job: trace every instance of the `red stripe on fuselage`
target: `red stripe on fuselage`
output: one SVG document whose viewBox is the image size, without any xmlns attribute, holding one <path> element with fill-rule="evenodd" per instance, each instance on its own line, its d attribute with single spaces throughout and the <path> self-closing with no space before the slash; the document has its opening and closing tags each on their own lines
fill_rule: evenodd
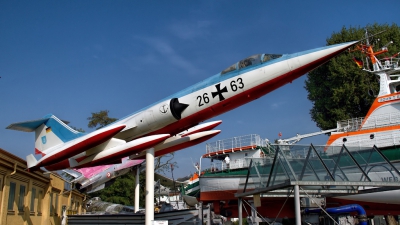
<svg viewBox="0 0 400 225">
<path fill-rule="evenodd" d="M 196 125 L 200 122 L 204 121 L 229 111 L 265 95 L 270 92 L 298 78 L 313 69 L 321 65 L 330 59 L 341 52 L 336 52 L 299 68 L 269 81 L 261 84 L 253 88 L 231 97 L 211 106 L 179 120 L 156 131 L 150 133 L 142 136 L 150 135 L 168 133 L 175 135 Z"/>
<path fill-rule="evenodd" d="M 82 141 L 53 155 L 38 163 L 35 167 L 37 168 L 42 166 L 46 166 L 58 163 L 65 159 L 67 159 L 82 152 L 87 150 L 100 144 L 110 139 L 116 134 L 126 127 L 124 126 L 126 125 L 122 125 L 98 134 Z"/>
</svg>

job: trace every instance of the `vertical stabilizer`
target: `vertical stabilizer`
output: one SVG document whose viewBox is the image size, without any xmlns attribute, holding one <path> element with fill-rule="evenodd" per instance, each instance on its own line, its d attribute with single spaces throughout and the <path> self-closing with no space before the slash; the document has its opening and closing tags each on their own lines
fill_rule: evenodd
<svg viewBox="0 0 400 225">
<path fill-rule="evenodd" d="M 16 130 L 27 132 L 35 132 L 35 154 L 41 154 L 43 156 L 51 152 L 51 148 L 58 145 L 74 139 L 83 135 L 82 133 L 78 132 L 71 128 L 55 116 L 50 114 L 41 119 L 30 121 L 15 123 L 8 126 L 7 129 L 11 129 Z"/>
</svg>

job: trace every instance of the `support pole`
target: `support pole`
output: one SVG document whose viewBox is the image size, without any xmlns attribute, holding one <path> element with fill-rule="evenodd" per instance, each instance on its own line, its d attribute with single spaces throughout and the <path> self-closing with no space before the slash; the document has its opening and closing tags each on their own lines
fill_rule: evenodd
<svg viewBox="0 0 400 225">
<path fill-rule="evenodd" d="M 301 225 L 301 221 L 300 204 L 299 185 L 295 185 L 294 188 L 294 195 L 295 215 L 296 225 Z"/>
<path fill-rule="evenodd" d="M 152 221 L 154 221 L 154 148 L 149 148 L 151 149 L 146 150 L 146 187 L 145 208 L 146 211 L 145 214 L 145 224 L 148 225 L 152 225 Z"/>
<path fill-rule="evenodd" d="M 207 212 L 207 223 L 205 224 L 209 225 L 213 224 L 211 222 L 211 215 L 212 217 L 211 212 L 211 205 L 209 202 Z"/>
<path fill-rule="evenodd" d="M 243 205 L 242 201 L 242 198 L 238 198 L 238 211 L 239 225 L 242 225 L 243 224 L 242 211 L 242 203 Z"/>
<path fill-rule="evenodd" d="M 198 220 L 199 224 L 204 224 L 203 221 L 203 202 L 201 201 L 199 202 L 198 213 Z"/>
<path fill-rule="evenodd" d="M 139 211 L 139 192 L 140 188 L 139 183 L 140 170 L 140 166 L 137 166 L 136 170 L 136 174 L 135 181 L 136 182 L 135 189 L 135 198 L 134 207 L 135 213 Z"/>
</svg>

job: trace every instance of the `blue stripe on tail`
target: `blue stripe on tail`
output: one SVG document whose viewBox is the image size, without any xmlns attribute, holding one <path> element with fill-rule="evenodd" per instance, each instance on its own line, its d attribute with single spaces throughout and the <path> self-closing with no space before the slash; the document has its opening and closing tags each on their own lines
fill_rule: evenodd
<svg viewBox="0 0 400 225">
<path fill-rule="evenodd" d="M 53 115 L 49 114 L 44 117 L 49 119 L 45 122 L 45 125 L 50 129 L 48 130 L 52 132 L 64 142 L 66 142 L 75 139 L 84 135 L 84 134 L 74 130 L 59 119 Z"/>
</svg>

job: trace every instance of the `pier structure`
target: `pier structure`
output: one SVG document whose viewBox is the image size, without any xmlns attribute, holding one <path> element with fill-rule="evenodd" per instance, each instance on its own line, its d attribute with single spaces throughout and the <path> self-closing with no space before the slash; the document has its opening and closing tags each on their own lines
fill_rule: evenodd
<svg viewBox="0 0 400 225">
<path fill-rule="evenodd" d="M 293 198 L 294 202 L 295 221 L 296 225 L 302 224 L 302 218 L 306 209 L 316 208 L 325 213 L 329 214 L 324 210 L 329 202 L 336 198 L 365 202 L 381 199 L 373 204 L 399 204 L 400 200 L 395 197 L 400 195 L 400 162 L 396 161 L 392 162 L 375 146 L 371 148 L 362 147 L 348 148 L 344 145 L 335 147 L 315 146 L 311 145 L 307 148 L 296 145 L 274 145 L 275 153 L 272 163 L 264 163 L 265 159 L 249 159 L 249 165 L 243 188 L 235 193 L 239 207 L 243 205 L 242 199 L 252 197 L 255 208 L 261 206 L 260 198 L 273 198 L 278 197 Z M 361 222 L 367 219 L 367 214 L 363 215 L 358 215 Z M 239 221 L 242 221 L 242 216 L 239 212 Z M 242 211 L 241 207 L 238 211 Z"/>
</svg>

